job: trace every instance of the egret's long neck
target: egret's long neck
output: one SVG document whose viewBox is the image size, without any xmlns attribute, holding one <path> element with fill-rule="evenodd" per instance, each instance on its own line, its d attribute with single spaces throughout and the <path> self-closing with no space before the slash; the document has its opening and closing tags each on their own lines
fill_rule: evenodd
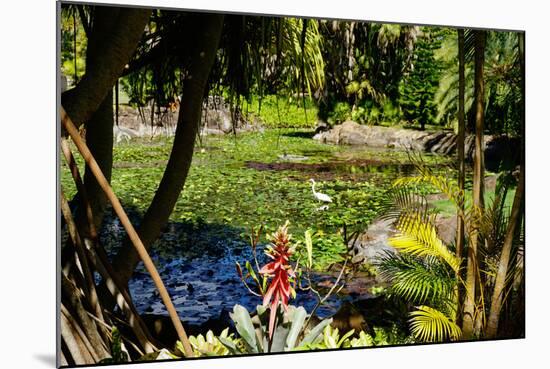
<svg viewBox="0 0 550 369">
<path fill-rule="evenodd" d="M 315 194 L 316 193 L 315 188 L 315 182 L 312 182 L 312 192 Z"/>
</svg>

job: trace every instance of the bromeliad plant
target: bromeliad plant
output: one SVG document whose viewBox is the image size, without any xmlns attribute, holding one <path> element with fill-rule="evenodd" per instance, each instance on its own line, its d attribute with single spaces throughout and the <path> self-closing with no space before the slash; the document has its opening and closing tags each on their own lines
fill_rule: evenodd
<svg viewBox="0 0 550 369">
<path fill-rule="evenodd" d="M 269 325 L 269 339 L 272 339 L 280 302 L 281 307 L 287 312 L 289 299 L 296 296 L 296 271 L 299 264 L 297 264 L 293 267 L 290 263 L 290 258 L 293 254 L 296 248 L 291 243 L 291 234 L 288 233 L 288 225 L 288 221 L 273 234 L 266 237 L 272 242 L 266 248 L 265 253 L 272 261 L 260 268 L 256 253 L 258 243 L 261 235 L 262 227 L 256 232 L 253 230 L 251 237 L 251 244 L 254 259 L 258 273 L 255 272 L 248 260 L 245 265 L 248 274 L 245 276 L 239 263 L 236 263 L 237 271 L 243 283 L 252 294 L 263 298 L 263 307 L 269 307 L 270 312 Z M 258 292 L 253 291 L 247 281 L 249 277 L 255 282 Z M 270 278 L 272 283 L 267 285 Z"/>
<path fill-rule="evenodd" d="M 292 243 L 292 236 L 288 232 L 288 221 L 274 233 L 266 237 L 271 243 L 265 248 L 265 254 L 272 260 L 260 268 L 256 252 L 262 229 L 261 227 L 257 232 L 253 231 L 250 237 L 256 272 L 249 261 L 245 263 L 246 276 L 240 264 L 236 264 L 237 271 L 243 283 L 252 294 L 262 298 L 262 305 L 257 307 L 257 314 L 252 318 L 256 327 L 246 322 L 250 319 L 247 310 L 236 304 L 233 316 L 238 332 L 247 344 L 247 349 L 251 352 L 268 352 L 294 349 L 297 337 L 303 337 L 302 343 L 314 342 L 331 320 L 324 320 L 309 331 L 309 323 L 317 308 L 326 301 L 329 296 L 343 287 L 342 279 L 346 266 L 347 260 L 329 292 L 323 296 L 313 287 L 310 274 L 313 266 L 313 245 L 311 233 L 308 229 L 305 234 L 305 242 L 306 256 L 303 268 L 300 264 L 300 258 L 293 264 L 290 259 L 295 253 L 297 243 Z M 317 299 L 317 303 L 311 314 L 307 315 L 305 308 L 289 306 L 289 300 L 296 297 L 296 289 L 312 291 Z M 244 338 L 254 329 L 259 337 L 256 343 L 251 339 Z M 291 336 L 292 345 L 285 340 L 286 346 L 281 346 L 282 338 Z M 307 283 L 302 286 L 300 275 Z M 255 288 L 251 287 L 250 279 L 254 282 Z M 264 340 L 263 335 L 265 331 L 266 335 Z"/>
<path fill-rule="evenodd" d="M 219 336 L 218 338 L 227 348 L 231 354 L 247 354 L 294 351 L 299 347 L 318 343 L 322 338 L 323 330 L 332 323 L 332 319 L 327 319 L 323 320 L 311 329 L 308 328 L 307 313 L 303 307 L 287 306 L 286 310 L 282 309 L 276 309 L 277 318 L 277 324 L 270 332 L 268 326 L 270 310 L 261 305 L 257 306 L 255 315 L 251 316 L 245 307 L 239 305 L 235 305 L 233 311 L 230 315 L 235 325 L 236 330 L 240 337 L 238 341 L 231 341 Z"/>
<path fill-rule="evenodd" d="M 274 260 L 262 267 L 258 272 L 262 275 L 271 278 L 271 283 L 263 297 L 263 307 L 270 305 L 269 334 L 270 340 L 273 336 L 279 301 L 284 311 L 288 312 L 288 303 L 290 296 L 295 297 L 296 293 L 295 288 L 291 286 L 291 282 L 295 282 L 296 275 L 290 263 L 290 258 L 295 250 L 290 243 L 291 236 L 288 232 L 288 226 L 289 222 L 287 221 L 284 226 L 280 227 L 270 238 L 272 242 L 267 248 L 265 252 L 267 256 Z"/>
</svg>

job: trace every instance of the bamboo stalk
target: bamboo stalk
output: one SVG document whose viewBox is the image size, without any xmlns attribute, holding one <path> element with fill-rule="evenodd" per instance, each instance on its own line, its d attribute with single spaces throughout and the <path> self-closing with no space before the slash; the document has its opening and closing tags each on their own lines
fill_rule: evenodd
<svg viewBox="0 0 550 369">
<path fill-rule="evenodd" d="M 183 326 L 166 288 L 152 260 L 118 199 L 88 148 L 79 135 L 77 129 L 63 108 L 61 106 L 61 122 L 64 128 L 68 133 L 77 147 L 97 181 L 102 188 L 125 229 L 140 258 L 143 262 L 146 269 L 150 274 L 164 304 L 173 323 L 179 338 L 182 343 L 185 353 L 187 357 L 193 357 L 194 354 Z"/>
</svg>

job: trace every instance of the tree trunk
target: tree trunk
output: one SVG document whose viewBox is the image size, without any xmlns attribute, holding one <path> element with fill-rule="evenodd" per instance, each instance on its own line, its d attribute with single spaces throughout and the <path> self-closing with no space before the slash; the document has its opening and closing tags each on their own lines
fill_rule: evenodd
<svg viewBox="0 0 550 369">
<path fill-rule="evenodd" d="M 520 171 L 520 179 L 516 191 L 508 226 L 501 253 L 491 302 L 489 315 L 486 332 L 486 338 L 494 338 L 497 336 L 501 307 L 502 308 L 508 270 L 510 263 L 512 248 L 516 230 L 521 221 L 521 214 L 524 189 L 524 169 L 522 164 Z"/>
<path fill-rule="evenodd" d="M 102 103 L 134 53 L 151 13 L 150 9 L 139 9 L 96 6 L 94 16 L 94 29 L 97 23 L 101 24 L 105 22 L 113 25 L 98 35 L 97 50 L 91 55 L 87 55 L 87 63 L 91 62 L 90 66 L 75 88 L 62 93 L 62 104 L 65 110 L 77 125 L 87 122 Z"/>
<path fill-rule="evenodd" d="M 484 83 L 483 76 L 485 43 L 486 35 L 485 31 L 475 31 L 475 109 L 476 117 L 475 124 L 476 128 L 473 179 L 473 205 L 476 218 L 483 212 L 484 206 L 484 140 L 483 134 L 484 128 Z M 479 292 L 476 288 L 479 274 L 478 245 L 480 241 L 478 229 L 478 224 L 473 224 L 473 228 L 470 234 L 466 281 L 466 293 L 464 305 L 463 322 L 462 330 L 464 339 L 470 339 L 474 337 L 474 324 L 477 317 L 476 310 L 476 302 Z M 473 223 L 479 223 L 475 219 Z"/>
<path fill-rule="evenodd" d="M 486 338 L 495 338 L 498 333 L 500 314 L 503 303 L 504 292 L 510 259 L 514 236 L 518 225 L 521 227 L 521 217 L 522 203 L 524 198 L 525 184 L 525 168 L 524 157 L 522 156 L 519 181 L 513 203 L 509 223 L 502 250 L 491 302 L 491 308 L 488 320 L 486 334 Z M 521 71 L 521 99 L 522 103 L 521 110 L 521 129 L 520 136 L 524 140 L 524 133 L 525 113 L 524 109 L 525 85 L 524 45 L 524 34 L 519 32 L 518 39 L 519 58 Z M 522 155 L 525 148 L 522 146 Z"/>
<path fill-rule="evenodd" d="M 463 196 L 459 205 L 460 208 L 458 213 L 457 220 L 456 251 L 456 255 L 459 260 L 462 260 L 465 240 L 464 233 L 465 228 L 464 221 L 464 196 L 465 174 L 465 141 L 465 127 L 464 106 L 465 86 L 464 29 L 458 29 L 458 40 L 459 80 L 458 124 L 457 147 L 458 175 L 458 184 Z M 462 300 L 462 293 L 461 286 L 458 284 L 456 297 L 459 307 Z M 460 309 L 457 309 L 457 315 L 460 315 Z M 460 277 L 460 268 L 457 276 Z"/>
<path fill-rule="evenodd" d="M 150 247 L 160 234 L 162 229 L 166 224 L 184 185 L 191 164 L 196 136 L 200 122 L 202 103 L 208 77 L 213 64 L 223 24 L 223 16 L 217 15 L 201 15 L 193 18 L 193 31 L 196 36 L 189 46 L 187 59 L 184 65 L 186 70 L 178 119 L 172 151 L 162 179 L 151 204 L 145 214 L 138 231 L 140 237 L 146 248 Z M 119 273 L 120 279 L 126 285 L 139 261 L 138 256 L 132 246 L 126 243 L 116 256 L 113 262 L 114 269 Z"/>
<path fill-rule="evenodd" d="M 113 85 L 110 85 L 103 100 L 86 123 L 86 143 L 108 181 L 111 181 L 113 152 Z M 103 44 L 116 27 L 119 16 L 122 12 L 122 8 L 97 7 L 94 13 L 93 25 L 88 38 L 88 45 L 86 53 L 86 75 L 101 67 Z M 107 203 L 106 196 L 87 165 L 84 176 L 84 186 L 92 212 L 95 229 L 99 231 Z M 79 206 L 75 214 L 75 219 L 84 241 L 87 245 L 91 237 L 85 206 Z"/>
</svg>

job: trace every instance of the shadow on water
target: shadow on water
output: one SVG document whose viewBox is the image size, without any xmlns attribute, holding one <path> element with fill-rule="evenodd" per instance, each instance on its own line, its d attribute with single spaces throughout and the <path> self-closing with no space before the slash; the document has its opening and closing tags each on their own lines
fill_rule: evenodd
<svg viewBox="0 0 550 369">
<path fill-rule="evenodd" d="M 243 234 L 244 230 L 226 225 L 206 223 L 192 224 L 180 222 L 170 222 L 152 249 L 150 253 L 167 288 L 182 321 L 195 326 L 227 314 L 235 304 L 241 304 L 251 311 L 258 305 L 262 303 L 261 298 L 253 295 L 243 286 L 236 271 L 235 262 L 243 265 L 248 261 L 253 262 L 252 252 L 247 239 Z M 140 262 L 129 284 L 129 289 L 137 309 L 142 314 L 167 315 L 166 310 L 149 275 Z M 126 234 L 117 218 L 110 214 L 105 218 L 100 237 L 110 255 L 114 255 L 122 242 Z M 321 317 L 333 315 L 344 301 L 349 300 L 348 296 L 332 296 L 316 313 Z M 303 306 L 310 312 L 316 301 L 312 293 L 298 291 L 294 304 Z M 139 224 L 140 216 L 136 209 L 129 208 L 128 213 L 133 224 Z M 266 245 L 259 245 L 257 251 L 260 265 L 268 261 L 262 250 Z M 326 281 L 328 275 L 319 275 L 314 278 L 314 282 Z"/>
<path fill-rule="evenodd" d="M 264 162 L 249 161 L 245 162 L 245 166 L 252 169 L 274 171 L 295 171 L 303 173 L 309 173 L 324 174 L 330 177 L 345 175 L 364 175 L 368 177 L 369 174 L 379 174 L 379 173 L 392 175 L 407 176 L 412 174 L 415 170 L 415 166 L 410 163 L 395 163 L 384 161 L 365 159 L 354 159 L 356 160 L 338 161 L 331 161 L 319 163 L 285 162 L 263 163 Z"/>
<path fill-rule="evenodd" d="M 315 131 L 311 130 L 313 131 L 300 131 L 286 132 L 282 134 L 282 136 L 296 138 L 302 138 L 311 139 L 315 135 Z"/>
</svg>

